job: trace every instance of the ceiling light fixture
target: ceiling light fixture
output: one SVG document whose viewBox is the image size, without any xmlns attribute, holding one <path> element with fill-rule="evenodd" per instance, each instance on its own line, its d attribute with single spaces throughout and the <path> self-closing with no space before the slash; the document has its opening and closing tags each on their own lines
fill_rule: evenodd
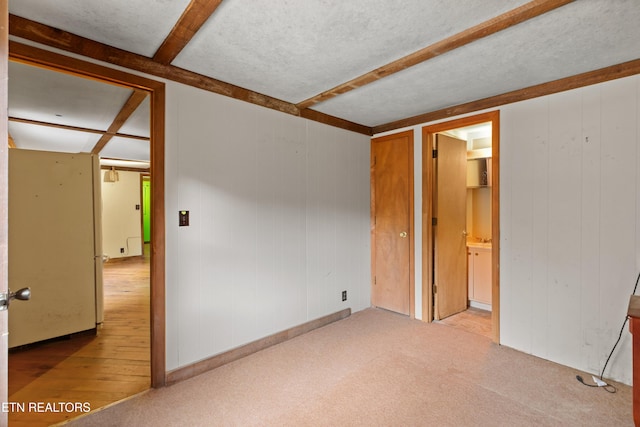
<svg viewBox="0 0 640 427">
<path fill-rule="evenodd" d="M 115 167 L 113 167 L 109 170 L 105 171 L 104 180 L 104 182 L 115 182 L 119 181 L 119 175 L 117 171 L 116 172 Z"/>
</svg>

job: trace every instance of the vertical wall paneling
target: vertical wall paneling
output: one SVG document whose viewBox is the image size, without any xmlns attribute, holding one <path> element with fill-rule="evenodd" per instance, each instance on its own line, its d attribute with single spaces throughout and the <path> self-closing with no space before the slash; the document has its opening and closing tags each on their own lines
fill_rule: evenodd
<svg viewBox="0 0 640 427">
<path fill-rule="evenodd" d="M 580 266 L 581 249 L 582 144 L 582 124 L 581 119 L 582 109 L 580 91 L 568 91 L 549 96 L 549 114 L 548 199 L 547 246 L 548 250 L 547 267 L 547 306 L 545 327 L 547 339 L 544 343 L 546 357 L 570 366 L 577 366 L 581 339 L 580 318 L 581 271 Z M 557 328 L 557 324 L 565 324 L 564 329 Z"/>
<path fill-rule="evenodd" d="M 180 342 L 180 331 L 182 319 L 179 315 L 183 307 L 183 302 L 179 297 L 180 289 L 178 285 L 180 274 L 178 265 L 180 256 L 179 243 L 184 227 L 177 227 L 178 219 L 178 209 L 192 209 L 184 204 L 178 190 L 181 186 L 179 180 L 180 161 L 179 152 L 180 140 L 178 136 L 180 103 L 179 86 L 168 84 L 166 88 L 166 119 L 165 124 L 166 128 L 165 163 L 165 214 L 166 218 L 165 237 L 167 243 L 166 248 L 166 289 L 165 293 L 166 299 L 166 366 L 168 371 L 179 366 Z"/>
<path fill-rule="evenodd" d="M 638 192 L 634 185 L 638 169 L 637 158 L 638 134 L 637 111 L 637 85 L 638 77 L 613 81 L 602 85 L 601 174 L 600 271 L 601 282 L 600 289 L 601 317 L 600 324 L 603 330 L 603 343 L 605 347 L 600 349 L 603 360 L 615 342 L 620 327 L 626 315 L 629 298 L 632 290 L 637 268 L 635 261 L 637 249 L 634 230 L 638 227 L 635 211 Z M 629 382 L 631 369 L 630 334 L 626 329 L 623 340 L 606 370 L 616 377 L 620 372 L 625 372 L 625 380 Z"/>
<path fill-rule="evenodd" d="M 307 202 L 307 253 L 308 263 L 307 280 L 308 298 L 307 303 L 308 317 L 313 318 L 318 317 L 321 312 L 325 312 L 330 307 L 330 294 L 337 292 L 336 276 L 331 266 L 335 265 L 336 231 L 337 212 L 328 208 L 336 204 L 335 195 L 333 190 L 337 184 L 336 142 L 332 141 L 330 136 L 331 130 L 324 128 L 313 131 L 313 127 L 309 124 L 307 128 L 309 132 L 308 136 L 309 146 L 307 163 L 308 167 Z"/>
<path fill-rule="evenodd" d="M 501 134 L 502 148 L 507 151 L 508 157 L 502 156 L 504 168 L 508 168 L 507 175 L 500 181 L 508 185 L 501 194 L 507 193 L 510 200 L 502 206 L 510 211 L 501 213 L 502 220 L 508 223 L 508 227 L 500 226 L 508 242 L 508 247 L 501 247 L 501 268 L 505 275 L 501 280 L 501 301 L 509 301 L 509 304 L 501 304 L 501 343 L 510 342 L 512 346 L 533 353 L 533 343 L 545 328 L 546 317 L 533 310 L 535 306 L 546 308 L 546 268 L 534 268 L 534 259 L 542 262 L 543 267 L 546 260 L 546 195 L 548 185 L 546 175 L 548 163 L 547 99 L 540 98 L 526 104 L 522 103 L 503 113 Z"/>
<path fill-rule="evenodd" d="M 600 231 L 601 175 L 600 158 L 602 149 L 601 142 L 602 138 L 601 129 L 601 85 L 582 88 L 580 92 L 582 96 L 582 184 L 581 229 L 580 233 L 581 251 L 581 288 L 579 304 L 580 308 L 580 328 L 583 332 L 581 345 L 579 366 L 585 366 L 592 372 L 597 372 L 601 369 L 600 352 L 602 345 L 602 336 L 600 304 L 600 262 L 593 262 L 600 259 Z"/>
<path fill-rule="evenodd" d="M 536 110 L 538 114 L 523 117 L 524 121 L 533 119 L 525 130 L 535 138 L 530 142 L 533 156 L 530 161 L 533 175 L 530 183 L 531 197 L 530 201 L 532 222 L 531 247 L 531 287 L 532 297 L 530 305 L 531 343 L 531 350 L 533 354 L 543 357 L 547 357 L 548 351 L 548 332 L 554 326 L 549 324 L 549 295 L 551 291 L 549 283 L 549 256 L 550 236 L 547 228 L 549 220 L 549 204 L 548 196 L 555 184 L 550 176 L 552 164 L 551 158 L 553 151 L 550 132 L 549 115 L 549 100 L 544 98 L 533 104 L 537 106 Z M 520 304 L 526 304 L 526 300 L 521 300 Z M 552 165 L 557 169 L 557 161 Z M 522 241 L 522 245 L 527 245 L 527 241 Z M 515 189 L 516 194 L 522 190 Z"/>
<path fill-rule="evenodd" d="M 175 142 L 178 146 L 177 155 L 175 193 L 177 204 L 167 203 L 169 223 L 167 228 L 175 228 L 177 232 L 175 243 L 177 260 L 175 282 L 168 283 L 168 288 L 176 286 L 175 298 L 167 308 L 167 312 L 176 311 L 174 317 L 178 324 L 177 337 L 178 361 L 185 359 L 197 360 L 206 356 L 206 342 L 224 343 L 231 345 L 230 333 L 231 325 L 222 314 L 228 305 L 229 293 L 221 288 L 214 299 L 210 297 L 218 283 L 227 280 L 218 273 L 219 266 L 227 261 L 221 252 L 211 259 L 211 254 L 216 252 L 216 247 L 222 243 L 223 236 L 212 233 L 211 224 L 217 221 L 213 198 L 205 196 L 204 190 L 207 186 L 205 171 L 220 171 L 220 154 L 212 155 L 210 136 L 215 134 L 214 118 L 221 113 L 210 108 L 205 94 L 189 89 L 179 93 L 177 89 L 173 91 L 176 99 L 172 101 L 168 92 L 168 105 L 178 102 L 177 134 Z M 178 210 L 189 210 L 191 224 L 187 227 L 177 227 Z M 203 324 L 203 313 L 207 313 L 208 325 Z M 217 195 L 217 189 L 213 187 L 208 190 L 213 195 Z M 216 281 L 205 281 L 203 277 L 216 277 Z M 167 235 L 168 247 L 172 246 Z M 201 236 L 207 236 L 204 244 Z M 170 146 L 173 141 L 167 141 Z"/>
<path fill-rule="evenodd" d="M 511 320 L 513 316 L 511 305 L 504 302 L 513 300 L 513 287 L 509 285 L 513 280 L 512 264 L 507 258 L 507 254 L 511 254 L 512 250 L 511 238 L 513 225 L 512 220 L 513 189 L 512 176 L 514 172 L 512 159 L 515 144 L 502 143 L 499 148 L 501 157 L 500 172 L 501 177 L 500 194 L 501 199 L 499 216 L 501 237 L 500 243 L 500 280 L 502 284 L 500 291 L 501 306 L 500 311 L 500 342 L 503 342 L 504 337 L 511 337 L 515 335 L 514 330 L 511 326 Z M 511 141 L 515 140 L 513 127 L 505 125 L 512 122 L 517 116 L 513 110 L 509 111 L 500 110 L 501 120 L 500 136 L 502 141 Z"/>
<path fill-rule="evenodd" d="M 635 76 L 502 107 L 502 168 L 504 188 L 502 202 L 502 294 L 501 342 L 505 345 L 592 373 L 600 373 L 618 335 L 638 270 L 639 186 L 639 76 Z M 606 377 L 629 383 L 631 378 L 630 334 L 625 330 L 620 344 L 605 373 Z"/>
<path fill-rule="evenodd" d="M 369 141 L 368 137 L 169 82 L 168 92 L 167 192 L 168 243 L 167 282 L 168 313 L 167 343 L 178 350 L 168 349 L 167 364 L 169 369 L 178 368 L 263 337 L 348 307 L 356 311 L 370 306 L 369 172 Z M 190 227 L 178 227 L 177 214 L 182 208 L 190 211 Z M 348 291 L 348 301 L 341 301 L 342 290 Z"/>
</svg>

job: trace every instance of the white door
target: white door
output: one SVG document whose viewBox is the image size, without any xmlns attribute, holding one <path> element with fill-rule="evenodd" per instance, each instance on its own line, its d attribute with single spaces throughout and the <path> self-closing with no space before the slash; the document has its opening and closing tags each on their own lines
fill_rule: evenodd
<svg viewBox="0 0 640 427">
<path fill-rule="evenodd" d="M 99 168 L 96 156 L 89 154 L 76 154 L 10 149 L 9 157 L 9 287 L 14 290 L 24 287 L 31 287 L 31 301 L 23 304 L 12 304 L 9 313 L 9 348 L 95 328 L 100 313 L 102 296 L 101 282 L 102 272 L 101 245 L 96 212 L 101 196 L 95 191 Z"/>
</svg>

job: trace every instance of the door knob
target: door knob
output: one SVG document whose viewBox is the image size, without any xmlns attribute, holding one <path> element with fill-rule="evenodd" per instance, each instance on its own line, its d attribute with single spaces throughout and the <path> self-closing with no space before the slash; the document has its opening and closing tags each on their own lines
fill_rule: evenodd
<svg viewBox="0 0 640 427">
<path fill-rule="evenodd" d="M 407 232 L 404 232 L 404 231 L 400 233 L 400 237 L 402 238 L 406 238 L 407 236 Z"/>
<path fill-rule="evenodd" d="M 10 290 L 6 293 L 0 293 L 0 311 L 8 310 L 10 301 L 14 299 L 21 300 L 29 300 L 31 295 L 30 288 L 22 288 L 15 292 L 11 292 Z"/>
</svg>

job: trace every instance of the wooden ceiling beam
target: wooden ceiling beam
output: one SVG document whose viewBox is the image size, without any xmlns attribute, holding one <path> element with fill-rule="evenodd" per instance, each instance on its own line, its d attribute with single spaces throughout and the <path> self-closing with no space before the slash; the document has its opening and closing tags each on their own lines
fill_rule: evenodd
<svg viewBox="0 0 640 427">
<path fill-rule="evenodd" d="M 150 58 L 96 42 L 68 32 L 50 27 L 15 15 L 9 15 L 9 33 L 14 36 L 40 43 L 47 46 L 123 67 L 226 96 L 295 116 L 302 116 L 300 109 L 291 103 L 277 99 L 186 70 L 178 67 L 159 63 Z M 372 128 L 347 121 L 336 121 L 334 117 L 318 112 L 306 113 L 308 119 L 338 127 L 342 123 L 348 123 L 346 129 L 367 135 L 372 135 Z M 10 54 L 16 57 L 26 56 L 42 58 L 45 64 L 48 56 L 57 55 L 52 52 L 23 44 L 15 41 L 9 41 Z"/>
<path fill-rule="evenodd" d="M 45 122 L 15 117 L 10 116 L 8 119 L 10 121 L 28 124 L 57 128 L 66 130 L 75 131 L 98 134 L 104 134 L 109 132 L 108 131 L 88 128 L 79 127 L 67 125 Z M 151 139 L 148 137 L 140 136 L 120 133 L 116 133 L 112 136 L 132 139 L 149 141 Z"/>
<path fill-rule="evenodd" d="M 640 58 L 623 63 L 549 82 L 466 103 L 396 121 L 373 127 L 374 134 L 399 129 L 404 127 L 413 126 L 438 120 L 522 101 L 604 82 L 640 74 Z"/>
<path fill-rule="evenodd" d="M 169 34 L 153 57 L 153 60 L 162 64 L 170 64 L 179 54 L 218 7 L 223 0 L 191 0 L 191 1 Z"/>
<path fill-rule="evenodd" d="M 134 90 L 117 115 L 105 134 L 100 139 L 96 144 L 91 151 L 92 154 L 99 154 L 109 141 L 115 136 L 117 132 L 131 116 L 144 100 L 148 96 L 147 92 L 139 90 Z"/>
<path fill-rule="evenodd" d="M 111 170 L 122 171 L 135 172 L 148 173 L 150 172 L 150 168 L 140 168 L 121 166 L 109 166 L 101 165 L 100 168 L 102 170 Z"/>
<path fill-rule="evenodd" d="M 305 109 L 300 111 L 300 116 L 307 119 L 319 122 L 365 135 L 372 136 L 373 134 L 373 128 L 366 126 L 343 119 L 310 109 Z"/>
<path fill-rule="evenodd" d="M 150 58 L 106 45 L 62 30 L 57 29 L 14 15 L 9 15 L 9 31 L 11 35 L 33 41 L 41 44 L 105 62 L 188 85 L 290 114 L 299 115 L 299 110 L 295 105 L 233 85 L 180 68 L 170 65 L 161 64 Z M 11 41 L 10 48 L 19 49 Z M 20 48 L 26 49 L 23 44 Z"/>
<path fill-rule="evenodd" d="M 438 42 L 351 80 L 301 102 L 295 105 L 301 110 L 363 86 L 458 48 L 543 14 L 576 0 L 534 0 L 514 9 Z"/>
</svg>

